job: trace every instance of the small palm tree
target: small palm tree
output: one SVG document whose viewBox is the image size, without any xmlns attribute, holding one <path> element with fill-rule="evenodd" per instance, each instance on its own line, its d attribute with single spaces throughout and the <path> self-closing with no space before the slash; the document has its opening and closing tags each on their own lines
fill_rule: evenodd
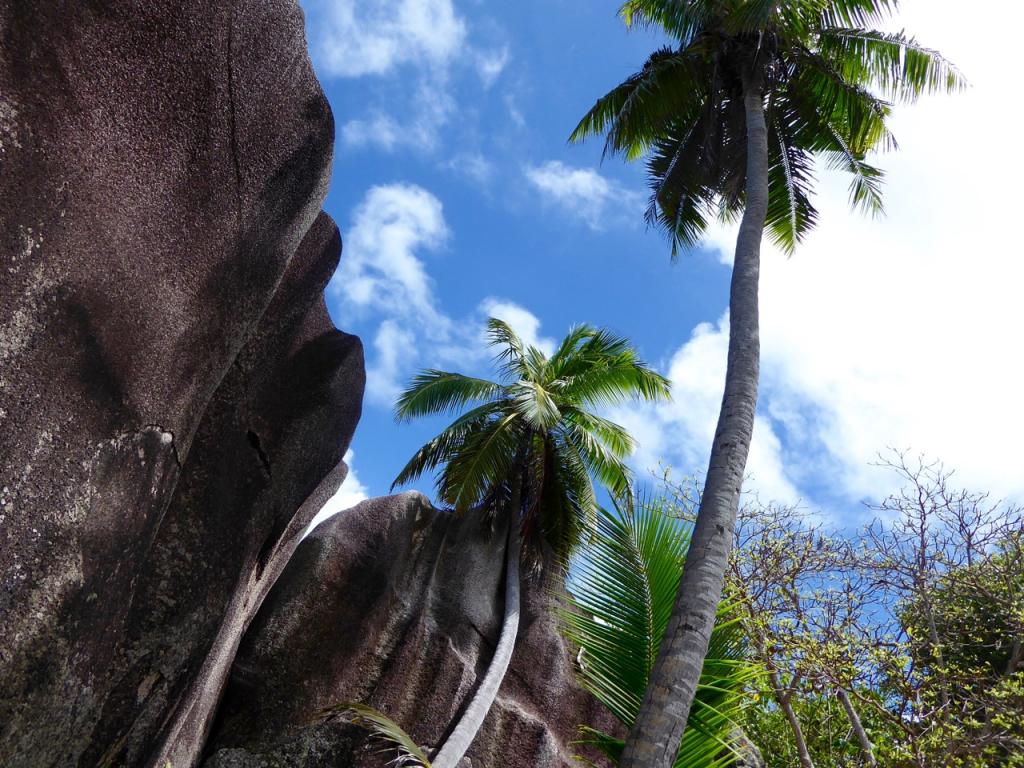
<svg viewBox="0 0 1024 768">
<path fill-rule="evenodd" d="M 434 768 L 455 768 L 473 740 L 493 702 L 510 661 L 518 629 L 520 542 L 538 563 L 565 563 L 585 535 L 594 530 L 597 506 L 594 479 L 607 488 L 614 497 L 625 497 L 630 489 L 630 473 L 623 460 L 635 447 L 627 430 L 595 413 L 592 409 L 633 399 L 656 400 L 669 398 L 669 382 L 642 362 L 628 340 L 586 325 L 573 328 L 550 357 L 523 342 L 505 322 L 493 318 L 488 321 L 490 344 L 498 348 L 497 360 L 502 381 L 496 382 L 431 369 L 419 373 L 398 400 L 395 416 L 401 421 L 434 414 L 464 413 L 416 453 L 395 480 L 395 487 L 438 469 L 437 496 L 458 514 L 477 513 L 495 516 L 507 530 L 505 613 L 502 630 L 491 664 L 463 716 L 433 759 Z"/>
<path fill-rule="evenodd" d="M 761 241 L 765 228 L 786 251 L 792 250 L 818 219 L 811 200 L 815 159 L 851 174 L 851 203 L 872 213 L 881 212 L 881 171 L 866 160 L 870 152 L 896 146 L 887 126 L 892 100 L 912 101 L 925 92 L 958 89 L 962 78 L 946 60 L 905 34 L 873 30 L 897 4 L 896 0 L 626 0 L 619 11 L 626 23 L 660 28 L 676 42 L 652 54 L 639 72 L 599 99 L 572 134 L 573 140 L 606 133 L 606 150 L 634 159 L 645 156 L 652 193 L 646 219 L 668 231 L 673 251 L 698 243 L 712 218 L 740 219 L 730 295 L 730 334 L 724 395 L 686 569 L 665 641 L 641 712 L 627 742 L 622 768 L 670 768 L 686 724 L 721 596 L 754 421 L 759 377 L 758 289 Z"/>
<path fill-rule="evenodd" d="M 673 605 L 685 561 L 690 532 L 662 500 L 655 499 L 612 511 L 599 510 L 597 535 L 585 546 L 571 573 L 567 608 L 559 611 L 565 634 L 581 648 L 579 676 L 583 685 L 628 729 L 637 717 Z M 673 764 L 678 768 L 717 768 L 737 763 L 735 739 L 750 685 L 762 672 L 748 660 L 737 612 L 722 604 L 694 701 L 693 713 Z M 584 739 L 618 764 L 624 745 L 622 740 L 586 727 Z"/>
</svg>

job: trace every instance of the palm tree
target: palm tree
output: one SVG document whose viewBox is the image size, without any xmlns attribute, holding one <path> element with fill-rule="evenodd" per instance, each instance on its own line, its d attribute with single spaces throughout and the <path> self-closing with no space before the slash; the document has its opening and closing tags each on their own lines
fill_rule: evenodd
<svg viewBox="0 0 1024 768">
<path fill-rule="evenodd" d="M 397 401 L 396 416 L 400 421 L 469 409 L 417 452 L 399 474 L 393 485 L 402 485 L 438 468 L 437 496 L 458 514 L 473 512 L 496 516 L 507 530 L 505 613 L 500 638 L 490 665 L 458 724 L 433 759 L 434 768 L 455 768 L 473 740 L 493 702 L 509 663 L 518 629 L 520 546 L 524 540 L 529 555 L 539 563 L 565 563 L 585 534 L 594 529 L 597 503 L 593 479 L 605 486 L 614 497 L 624 497 L 630 490 L 630 472 L 623 462 L 635 444 L 624 428 L 594 413 L 592 409 L 633 398 L 653 401 L 669 397 L 669 381 L 646 366 L 626 339 L 585 325 L 572 329 L 549 359 L 534 346 L 525 345 L 505 322 L 492 318 L 487 322 L 491 345 L 499 348 L 501 383 L 435 370 L 420 372 Z"/>
<path fill-rule="evenodd" d="M 698 243 L 711 218 L 740 219 L 730 294 L 730 334 L 724 394 L 698 516 L 678 597 L 639 717 L 627 740 L 622 768 L 669 768 L 687 721 L 720 600 L 753 427 L 759 375 L 758 283 L 761 240 L 765 229 L 784 250 L 791 251 L 818 219 L 811 197 L 815 159 L 851 175 L 850 204 L 874 214 L 881 212 L 881 171 L 866 161 L 871 151 L 896 147 L 887 125 L 892 100 L 912 101 L 923 93 L 961 88 L 962 78 L 948 62 L 907 35 L 873 30 L 897 6 L 897 0 L 627 0 L 619 11 L 626 24 L 659 27 L 676 41 L 651 55 L 641 70 L 597 101 L 572 134 L 573 141 L 607 132 L 606 151 L 634 159 L 645 155 L 652 194 L 646 216 L 649 223 L 667 230 L 673 253 Z"/>
<path fill-rule="evenodd" d="M 560 612 L 565 634 L 581 648 L 579 676 L 583 685 L 628 729 L 637 717 L 669 618 L 685 561 L 689 531 L 662 500 L 639 501 L 631 509 L 599 510 L 597 535 L 587 544 L 570 575 L 568 607 Z M 735 740 L 750 684 L 762 672 L 748 660 L 737 612 L 722 604 L 694 702 L 692 722 L 685 732 L 674 763 L 679 768 L 714 768 L 735 764 L 738 758 Z M 621 757 L 623 741 L 586 727 L 584 740 L 617 763 Z"/>
</svg>

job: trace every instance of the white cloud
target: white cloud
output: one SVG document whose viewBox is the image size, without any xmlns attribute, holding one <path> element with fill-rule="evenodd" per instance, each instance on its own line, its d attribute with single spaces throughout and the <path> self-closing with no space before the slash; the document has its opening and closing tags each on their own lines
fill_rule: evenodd
<svg viewBox="0 0 1024 768">
<path fill-rule="evenodd" d="M 345 241 L 341 266 L 327 289 L 337 299 L 343 323 L 348 328 L 371 326 L 372 340 L 368 353 L 366 398 L 369 403 L 389 410 L 405 383 L 421 367 L 440 367 L 485 373 L 492 352 L 486 347 L 484 331 L 486 317 L 495 316 L 508 321 L 524 340 L 550 354 L 555 341 L 540 334 L 540 319 L 523 307 L 507 299 L 492 297 L 481 302 L 471 315 L 456 322 L 440 307 L 423 255 L 443 247 L 449 236 L 441 202 L 431 192 L 409 183 L 372 187 L 354 211 Z"/>
<path fill-rule="evenodd" d="M 447 321 L 437 310 L 432 280 L 428 275 L 420 255 L 422 251 L 435 251 L 443 245 L 448 235 L 441 203 L 434 195 L 415 185 L 394 184 L 373 187 L 356 209 L 345 241 L 343 267 L 331 284 L 330 290 L 341 297 L 343 312 L 356 313 L 369 309 L 415 320 L 446 331 Z"/>
<path fill-rule="evenodd" d="M 510 59 L 510 51 L 507 45 L 499 49 L 478 51 L 476 55 L 476 64 L 477 72 L 485 89 L 490 88 L 505 69 Z"/>
<path fill-rule="evenodd" d="M 367 376 L 366 397 L 376 405 L 388 409 L 393 406 L 404 385 L 409 372 L 409 364 L 416 359 L 417 339 L 415 333 L 392 319 L 385 319 L 380 325 L 373 341 L 375 355 L 366 372 Z"/>
<path fill-rule="evenodd" d="M 411 64 L 438 68 L 446 65 L 465 43 L 466 23 L 455 11 L 452 0 L 320 0 L 306 4 L 316 23 L 311 25 L 310 37 L 314 55 L 320 68 L 329 75 L 347 77 L 389 74 L 401 65 Z"/>
<path fill-rule="evenodd" d="M 469 26 L 451 0 L 308 0 L 306 6 L 312 55 L 319 73 L 329 76 L 350 78 L 365 77 L 392 78 L 390 105 L 385 111 L 380 103 L 370 105 L 370 115 L 351 119 L 341 125 L 339 133 L 342 146 L 354 149 L 372 147 L 388 152 L 409 148 L 429 152 L 439 148 L 441 133 L 457 109 L 451 90 L 452 72 L 460 68 L 474 70 L 484 88 L 490 88 L 505 69 L 510 59 L 509 47 L 477 48 L 469 43 Z M 395 114 L 390 110 L 393 103 L 405 105 Z"/>
<path fill-rule="evenodd" d="M 491 180 L 495 170 L 494 163 L 489 160 L 480 152 L 466 152 L 455 155 L 447 164 L 448 168 L 482 186 L 486 187 Z"/>
<path fill-rule="evenodd" d="M 326 519 L 340 512 L 352 507 L 368 498 L 368 489 L 360 482 L 352 465 L 355 453 L 350 449 L 344 456 L 344 461 L 349 465 L 349 471 L 345 480 L 334 495 L 329 499 L 312 520 L 306 530 L 306 535 Z"/>
<path fill-rule="evenodd" d="M 528 166 L 523 173 L 546 201 L 583 220 L 592 229 L 601 230 L 612 220 L 629 222 L 637 220 L 642 212 L 642 198 L 640 194 L 607 179 L 592 169 L 572 168 L 559 161 L 550 161 L 538 166 Z"/>
<path fill-rule="evenodd" d="M 704 471 L 715 430 L 722 397 L 728 339 L 728 315 L 715 324 L 702 323 L 694 329 L 689 340 L 676 351 L 668 366 L 667 374 L 673 383 L 673 401 L 664 404 L 623 406 L 613 413 L 613 418 L 631 431 L 638 442 L 638 450 L 632 461 L 642 471 L 655 470 L 661 461 L 687 473 Z M 770 419 L 761 414 L 755 421 L 755 434 L 747 464 L 748 487 L 757 489 L 764 498 L 787 503 L 800 501 L 800 492 L 787 474 L 782 457 L 782 443 Z"/>
<path fill-rule="evenodd" d="M 446 78 L 440 73 L 431 78 L 421 80 L 411 101 L 409 113 L 400 120 L 381 112 L 372 112 L 370 117 L 349 120 L 341 126 L 340 137 L 342 144 L 351 148 L 375 147 L 386 152 L 391 152 L 403 147 L 431 151 L 437 148 L 440 140 L 440 131 L 448 121 L 455 108 L 454 100 L 447 91 Z"/>
</svg>

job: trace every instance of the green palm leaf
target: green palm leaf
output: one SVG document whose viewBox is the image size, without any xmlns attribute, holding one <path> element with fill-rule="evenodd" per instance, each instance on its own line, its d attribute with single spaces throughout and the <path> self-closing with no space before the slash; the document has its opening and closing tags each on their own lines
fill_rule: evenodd
<svg viewBox="0 0 1024 768">
<path fill-rule="evenodd" d="M 665 512 L 664 501 L 639 501 L 632 512 L 600 509 L 597 516 L 597 534 L 572 565 L 568 606 L 559 613 L 565 635 L 582 648 L 580 682 L 625 726 L 631 726 L 637 715 L 674 602 L 689 541 L 688 529 L 678 520 Z M 727 765 L 734 760 L 731 734 L 741 716 L 749 683 L 760 673 L 746 658 L 742 633 L 729 605 L 721 608 L 690 720 L 675 765 L 692 767 Z M 615 760 L 621 752 L 622 742 L 592 729 L 585 729 L 584 740 Z"/>
<path fill-rule="evenodd" d="M 506 508 L 520 482 L 519 508 L 511 511 L 528 531 L 527 544 L 539 545 L 543 538 L 560 557 L 566 557 L 594 530 L 596 507 L 595 479 L 617 496 L 627 493 L 631 475 L 623 461 L 636 445 L 625 429 L 588 409 L 620 403 L 628 399 L 656 400 L 669 398 L 669 381 L 643 363 L 628 340 L 607 330 L 585 325 L 573 327 L 549 359 L 537 348 L 526 344 L 506 322 L 492 318 L 486 325 L 490 344 L 499 349 L 495 360 L 503 381 L 497 382 L 431 369 L 417 375 L 399 399 L 395 415 L 401 420 L 469 408 L 459 418 L 420 448 L 398 473 L 393 488 L 435 471 L 439 499 L 461 513 L 476 509 L 491 515 Z"/>
<path fill-rule="evenodd" d="M 502 387 L 494 382 L 427 368 L 415 375 L 409 385 L 401 394 L 396 404 L 395 412 L 397 421 L 406 421 L 429 414 L 448 413 L 472 403 L 492 399 L 501 394 Z"/>
</svg>

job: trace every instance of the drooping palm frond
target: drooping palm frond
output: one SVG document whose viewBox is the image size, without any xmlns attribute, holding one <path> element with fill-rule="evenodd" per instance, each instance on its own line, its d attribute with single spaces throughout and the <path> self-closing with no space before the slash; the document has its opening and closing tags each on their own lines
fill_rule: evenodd
<svg viewBox="0 0 1024 768">
<path fill-rule="evenodd" d="M 606 136 L 605 152 L 622 153 L 629 160 L 645 157 L 651 194 L 645 220 L 668 234 L 672 256 L 699 243 L 715 216 L 732 221 L 743 208 L 746 170 L 745 88 L 753 82 L 763 92 L 769 136 L 769 209 L 765 228 L 782 250 L 791 252 L 818 220 L 813 200 L 815 158 L 823 158 L 827 169 L 851 173 L 850 205 L 871 215 L 882 213 L 882 172 L 867 159 L 870 153 L 896 147 L 887 125 L 892 101 L 911 102 L 925 93 L 950 92 L 964 88 L 964 77 L 947 59 L 903 32 L 886 32 L 873 28 L 891 15 L 897 0 L 627 0 L 619 10 L 626 24 L 659 27 L 677 42 L 654 52 L 640 70 L 602 97 L 581 121 L 569 139 L 576 141 L 598 133 Z"/>
<path fill-rule="evenodd" d="M 870 83 L 887 97 L 909 102 L 926 93 L 946 92 L 960 90 L 966 86 L 966 81 L 957 68 L 937 51 L 925 47 L 904 32 L 889 33 L 867 28 L 849 27 L 825 27 L 819 31 L 817 38 L 817 54 L 829 62 L 846 82 Z"/>
<path fill-rule="evenodd" d="M 636 159 L 649 149 L 660 133 L 673 121 L 677 119 L 680 108 L 692 99 L 692 91 L 706 88 L 706 77 L 694 56 L 666 47 L 652 53 L 639 72 L 629 78 L 600 99 L 581 120 L 570 136 L 570 142 L 579 142 L 591 136 L 607 133 L 604 154 L 622 153 L 628 160 Z"/>
<path fill-rule="evenodd" d="M 490 381 L 432 369 L 428 369 L 418 372 L 398 399 L 395 409 L 396 420 L 407 421 L 424 415 L 448 413 L 459 410 L 469 404 L 493 399 L 501 394 L 501 386 Z"/>
<path fill-rule="evenodd" d="M 701 31 L 712 25 L 720 16 L 722 4 L 719 0 L 626 0 L 618 12 L 627 26 L 637 25 L 659 27 L 680 40 L 688 41 Z"/>
<path fill-rule="evenodd" d="M 598 510 L 597 535 L 581 553 L 571 568 L 569 605 L 559 613 L 566 637 L 582 648 L 580 678 L 582 683 L 623 725 L 630 727 L 638 714 L 650 673 L 653 668 L 676 594 L 689 541 L 689 531 L 678 519 L 665 513 L 664 501 L 639 501 L 632 509 Z M 749 683 L 760 673 L 746 658 L 743 636 L 729 605 L 721 608 L 687 730 L 675 765 L 690 768 L 729 765 L 735 757 L 730 737 L 740 716 Z M 615 760 L 621 752 L 622 741 L 588 728 L 583 739 Z"/>
<path fill-rule="evenodd" d="M 495 358 L 499 368 L 499 375 L 503 378 L 517 378 L 525 373 L 522 364 L 526 349 L 524 343 L 507 322 L 493 317 L 487 320 L 487 335 L 489 345 L 500 349 Z"/>
<path fill-rule="evenodd" d="M 501 402 L 488 402 L 467 412 L 429 441 L 417 451 L 393 481 L 391 488 L 414 481 L 422 475 L 435 469 L 461 450 L 469 434 L 484 429 L 487 423 L 501 414 Z"/>
<path fill-rule="evenodd" d="M 395 750 L 397 755 L 390 764 L 402 768 L 431 768 L 431 763 L 422 748 L 416 744 L 412 737 L 393 720 L 378 710 L 363 704 L 347 702 L 327 708 L 321 713 L 326 717 L 334 717 L 369 730 L 375 739 L 382 743 L 380 751 Z"/>
</svg>

